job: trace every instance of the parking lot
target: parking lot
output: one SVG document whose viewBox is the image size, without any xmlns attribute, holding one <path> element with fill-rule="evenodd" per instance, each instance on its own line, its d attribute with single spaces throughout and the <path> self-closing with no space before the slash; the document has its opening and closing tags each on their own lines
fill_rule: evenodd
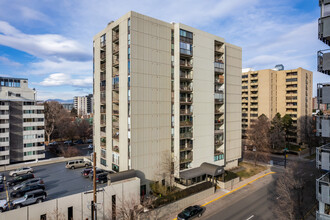
<svg viewBox="0 0 330 220">
<path fill-rule="evenodd" d="M 88 178 L 83 177 L 80 172 L 85 168 L 80 168 L 72 170 L 65 168 L 65 162 L 60 162 L 62 163 L 57 163 L 35 167 L 33 167 L 34 171 L 35 178 L 39 177 L 43 179 L 45 184 L 45 190 L 48 195 L 47 200 L 49 200 L 69 195 L 91 190 L 93 189 L 92 180 Z M 1 191 L 0 195 L 0 199 L 6 199 L 6 193 Z M 9 177 L 9 172 L 4 172 L 7 179 L 11 179 L 13 177 Z M 98 184 L 98 187 L 102 187 L 107 184 Z M 9 193 L 12 191 L 10 186 Z"/>
</svg>

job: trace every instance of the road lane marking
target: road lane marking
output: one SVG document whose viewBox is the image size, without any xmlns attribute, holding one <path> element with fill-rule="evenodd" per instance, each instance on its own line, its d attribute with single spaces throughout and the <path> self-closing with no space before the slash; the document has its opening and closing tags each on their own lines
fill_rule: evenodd
<svg viewBox="0 0 330 220">
<path fill-rule="evenodd" d="M 249 220 L 255 217 L 254 216 L 254 215 L 251 216 L 245 220 Z"/>
<path fill-rule="evenodd" d="M 275 174 L 277 172 L 269 172 L 265 174 L 245 184 L 223 195 L 208 202 L 200 206 L 204 206 L 203 207 L 208 205 L 228 195 L 248 185 L 266 176 L 271 174 Z M 177 220 L 177 218 L 172 219 L 175 220 Z"/>
</svg>

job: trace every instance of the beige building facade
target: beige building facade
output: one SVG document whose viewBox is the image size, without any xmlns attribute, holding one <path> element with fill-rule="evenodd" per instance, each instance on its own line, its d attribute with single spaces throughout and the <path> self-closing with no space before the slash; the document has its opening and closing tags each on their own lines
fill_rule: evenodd
<svg viewBox="0 0 330 220">
<path fill-rule="evenodd" d="M 135 169 L 143 172 L 147 180 L 162 180 L 168 168 L 173 169 L 175 177 L 180 177 L 181 172 L 198 167 L 205 162 L 220 166 L 234 167 L 241 156 L 241 48 L 228 43 L 222 38 L 179 23 L 168 23 L 134 12 L 129 12 L 118 20 L 109 23 L 106 28 L 94 37 L 94 141 L 98 167 L 116 171 Z"/>
<path fill-rule="evenodd" d="M 242 73 L 242 130 L 243 138 L 246 138 L 246 133 L 252 122 L 257 119 L 260 115 L 265 114 L 271 121 L 278 112 L 283 116 L 287 114 L 291 116 L 293 120 L 293 127 L 296 132 L 299 128 L 299 118 L 306 115 L 311 116 L 313 105 L 312 101 L 313 73 L 302 68 L 296 68 L 298 69 L 286 70 L 269 69 L 254 71 L 252 70 Z M 292 142 L 299 143 L 299 136 L 298 139 L 296 134 L 289 137 Z"/>
</svg>

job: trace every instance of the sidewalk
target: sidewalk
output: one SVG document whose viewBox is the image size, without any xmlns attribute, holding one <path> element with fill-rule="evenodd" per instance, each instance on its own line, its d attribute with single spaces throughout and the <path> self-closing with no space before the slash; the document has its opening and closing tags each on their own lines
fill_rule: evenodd
<svg viewBox="0 0 330 220">
<path fill-rule="evenodd" d="M 223 189 L 217 189 L 216 193 L 209 197 L 199 201 L 191 201 L 195 204 L 198 204 L 202 206 L 206 206 L 240 189 L 264 177 L 270 175 L 274 174 L 276 172 L 271 172 L 270 169 L 266 169 L 268 170 L 265 170 L 256 175 L 242 181 L 233 186 L 233 188 L 229 190 Z M 163 219 L 176 219 L 176 217 L 177 213 L 170 215 Z"/>
</svg>

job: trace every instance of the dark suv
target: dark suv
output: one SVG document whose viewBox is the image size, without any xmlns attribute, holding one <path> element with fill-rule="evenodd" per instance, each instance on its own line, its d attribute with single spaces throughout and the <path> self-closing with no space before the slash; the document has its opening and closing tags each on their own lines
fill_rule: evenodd
<svg viewBox="0 0 330 220">
<path fill-rule="evenodd" d="M 97 183 L 101 183 L 102 184 L 107 182 L 108 180 L 108 172 L 104 172 L 104 173 L 97 174 L 96 177 L 96 181 Z"/>
<path fill-rule="evenodd" d="M 7 181 L 7 185 L 10 186 L 12 186 L 20 183 L 26 180 L 34 178 L 34 174 L 23 174 L 25 175 L 18 176 L 12 179 Z"/>
<path fill-rule="evenodd" d="M 22 189 L 12 191 L 10 194 L 11 197 L 20 197 L 25 195 L 25 193 L 35 190 L 40 189 L 44 190 L 46 186 L 38 184 L 34 184 L 32 185 L 28 185 L 24 187 L 20 188 Z"/>
<path fill-rule="evenodd" d="M 96 169 L 96 175 L 102 173 L 106 172 L 102 169 Z M 91 179 L 93 179 L 93 171 L 92 169 L 89 173 L 88 177 Z"/>
<path fill-rule="evenodd" d="M 17 208 L 21 208 L 19 207 L 30 205 L 35 203 L 39 203 L 43 202 L 46 198 L 47 197 L 47 193 L 45 191 L 38 189 L 40 190 L 36 190 L 26 193 L 24 196 L 24 197 L 17 199 L 12 202 L 12 207 Z"/>
<path fill-rule="evenodd" d="M 202 207 L 197 205 L 193 205 L 195 206 L 190 206 L 188 207 L 180 213 L 178 214 L 177 219 L 180 220 L 185 220 L 192 219 L 198 216 L 200 218 L 205 210 L 206 209 Z"/>
</svg>

